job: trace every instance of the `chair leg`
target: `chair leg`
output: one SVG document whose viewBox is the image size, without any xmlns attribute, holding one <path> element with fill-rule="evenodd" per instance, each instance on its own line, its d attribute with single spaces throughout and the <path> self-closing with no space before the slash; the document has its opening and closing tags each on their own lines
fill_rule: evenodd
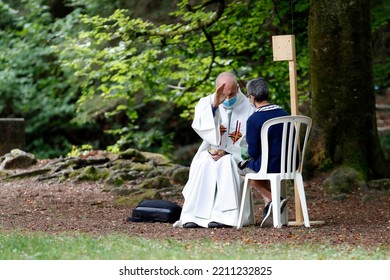
<svg viewBox="0 0 390 280">
<path fill-rule="evenodd" d="M 280 205 L 280 180 L 276 178 L 272 178 L 270 181 L 271 189 L 272 202 L 273 218 L 273 223 L 274 227 L 279 228 L 283 227 L 282 226 L 281 220 Z"/>
<path fill-rule="evenodd" d="M 296 183 L 301 204 L 302 212 L 304 220 L 304 223 L 305 227 L 310 227 L 310 223 L 309 219 L 307 206 L 305 193 L 304 190 L 304 185 L 302 176 L 299 174 L 297 174 L 296 179 Z"/>
<path fill-rule="evenodd" d="M 285 212 L 281 213 L 281 218 L 282 226 L 288 226 L 288 221 L 289 223 L 288 216 L 288 204 L 287 204 L 284 209 L 284 211 Z M 281 183 L 281 196 L 283 197 L 287 197 L 287 189 L 286 182 L 284 179 Z"/>
<path fill-rule="evenodd" d="M 238 221 L 237 228 L 237 229 L 241 229 L 243 225 L 243 218 L 245 207 L 246 204 L 249 197 L 248 196 L 248 180 L 246 177 L 245 180 L 242 193 L 241 202 L 240 208 Z"/>
</svg>

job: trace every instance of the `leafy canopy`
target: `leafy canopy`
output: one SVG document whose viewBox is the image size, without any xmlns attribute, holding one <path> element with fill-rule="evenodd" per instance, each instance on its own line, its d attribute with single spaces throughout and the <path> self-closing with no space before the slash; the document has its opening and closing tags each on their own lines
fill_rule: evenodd
<svg viewBox="0 0 390 280">
<path fill-rule="evenodd" d="M 169 15 L 177 21 L 157 25 L 150 21 L 138 18 L 131 18 L 129 10 L 117 9 L 109 17 L 80 14 L 78 18 L 80 32 L 76 35 L 60 28 L 55 32 L 61 40 L 56 47 L 64 72 L 73 72 L 82 94 L 78 100 L 78 121 L 86 123 L 102 113 L 107 119 L 124 114 L 128 122 L 123 126 L 109 131 L 122 137 L 122 142 L 134 141 L 133 144 L 140 143 L 134 136 L 143 127 L 155 128 L 155 132 L 164 130 L 163 125 L 157 123 L 153 112 L 140 128 L 140 111 L 152 108 L 157 114 L 161 114 L 161 108 L 178 108 L 182 118 L 191 119 L 194 106 L 199 98 L 211 93 L 214 89 L 214 79 L 221 71 L 233 71 L 239 79 L 243 89 L 246 81 L 261 75 L 269 81 L 273 90 L 272 100 L 288 108 L 289 104 L 288 65 L 284 63 L 275 63 L 272 59 L 271 35 L 276 32 L 287 34 L 289 26 L 281 15 L 287 17 L 290 10 L 289 3 L 270 1 L 185 1 L 178 2 L 178 9 Z M 307 78 L 307 62 L 304 58 L 299 65 L 300 77 L 303 81 Z M 301 97 L 305 97 L 307 90 L 307 82 L 302 82 Z M 306 47 L 297 47 L 298 53 L 305 55 Z M 302 11 L 308 6 L 300 5 Z M 165 135 L 154 135 L 159 138 Z"/>
</svg>

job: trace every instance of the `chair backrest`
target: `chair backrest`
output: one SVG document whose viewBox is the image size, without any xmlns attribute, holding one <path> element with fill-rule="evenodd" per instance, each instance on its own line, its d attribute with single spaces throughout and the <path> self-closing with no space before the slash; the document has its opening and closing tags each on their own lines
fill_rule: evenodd
<svg viewBox="0 0 390 280">
<path fill-rule="evenodd" d="M 269 159 L 269 138 L 268 136 L 271 128 L 277 124 L 281 130 L 282 125 L 281 145 L 280 156 L 281 154 L 280 169 L 280 174 L 283 174 L 283 178 L 288 179 L 293 179 L 296 172 L 301 173 L 306 145 L 312 125 L 312 119 L 306 116 L 300 116 L 286 116 L 274 118 L 267 121 L 263 124 L 260 137 L 261 137 L 262 159 L 261 168 L 259 172 L 264 174 L 268 173 L 267 171 Z"/>
</svg>

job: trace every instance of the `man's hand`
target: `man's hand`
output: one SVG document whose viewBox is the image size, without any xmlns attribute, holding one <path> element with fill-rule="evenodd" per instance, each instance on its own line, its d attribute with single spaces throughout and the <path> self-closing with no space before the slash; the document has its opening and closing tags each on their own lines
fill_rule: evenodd
<svg viewBox="0 0 390 280">
<path fill-rule="evenodd" d="M 224 154 L 220 155 L 221 154 L 218 154 L 210 156 L 216 161 L 218 160 L 224 156 Z"/>
<path fill-rule="evenodd" d="M 226 152 L 225 151 L 220 149 L 221 150 L 218 150 L 210 149 L 209 152 L 210 153 L 212 158 L 216 161 L 218 160 L 226 154 Z"/>
<path fill-rule="evenodd" d="M 212 107 L 218 107 L 219 105 L 223 103 L 223 102 L 226 98 L 226 95 L 222 92 L 224 92 L 224 88 L 226 84 L 227 83 L 223 83 L 217 88 L 214 99 Z"/>
</svg>

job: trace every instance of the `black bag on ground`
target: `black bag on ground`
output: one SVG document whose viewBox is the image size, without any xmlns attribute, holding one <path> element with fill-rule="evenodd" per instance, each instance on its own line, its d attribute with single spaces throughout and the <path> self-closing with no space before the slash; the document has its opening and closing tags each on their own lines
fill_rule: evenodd
<svg viewBox="0 0 390 280">
<path fill-rule="evenodd" d="M 182 207 L 170 201 L 164 200 L 142 200 L 132 211 L 132 215 L 125 220 L 128 222 L 162 222 L 173 223 L 180 219 Z"/>
</svg>

